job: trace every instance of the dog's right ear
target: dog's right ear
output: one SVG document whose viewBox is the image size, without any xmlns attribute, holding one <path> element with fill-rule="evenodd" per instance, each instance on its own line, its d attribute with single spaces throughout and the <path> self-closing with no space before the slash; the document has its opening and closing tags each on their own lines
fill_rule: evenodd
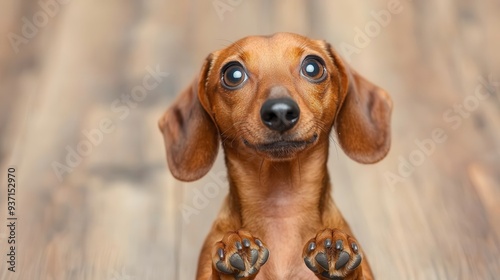
<svg viewBox="0 0 500 280">
<path fill-rule="evenodd" d="M 198 79 L 195 79 L 189 87 L 181 93 L 168 110 L 167 110 L 159 121 L 159 128 L 163 134 L 168 164 L 170 170 L 176 179 L 184 181 L 193 181 L 202 177 L 210 170 L 217 156 L 219 145 L 219 138 L 217 128 L 211 117 L 203 107 L 199 100 L 199 96 L 205 96 L 205 87 L 208 74 L 212 61 L 212 56 L 208 56 L 203 66 Z"/>
</svg>

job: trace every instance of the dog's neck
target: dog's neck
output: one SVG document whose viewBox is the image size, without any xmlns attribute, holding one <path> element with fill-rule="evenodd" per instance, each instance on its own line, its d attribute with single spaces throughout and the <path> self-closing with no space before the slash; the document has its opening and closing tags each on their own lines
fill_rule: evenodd
<svg viewBox="0 0 500 280">
<path fill-rule="evenodd" d="M 316 145 L 298 155 L 295 159 L 287 161 L 271 161 L 255 154 L 253 151 L 247 153 L 236 147 L 224 146 L 229 177 L 230 187 L 230 207 L 239 214 L 243 226 L 259 227 L 261 223 L 270 220 L 291 218 L 298 221 L 301 215 L 308 215 L 306 220 L 310 223 L 314 221 L 320 221 L 324 200 L 330 198 L 330 186 L 326 163 L 328 159 L 328 139 L 321 141 Z"/>
<path fill-rule="evenodd" d="M 227 201 L 230 215 L 239 222 L 238 226 L 251 232 L 255 236 L 262 238 L 273 255 L 263 272 L 266 279 L 273 279 L 278 275 L 285 275 L 301 273 L 290 268 L 302 267 L 303 263 L 301 256 L 304 244 L 323 224 L 323 216 L 331 205 L 330 186 L 326 163 L 328 159 L 328 139 L 323 139 L 314 146 L 298 155 L 294 160 L 286 161 L 271 161 L 260 156 L 253 151 L 239 147 L 224 146 L 230 186 L 229 196 Z"/>
</svg>

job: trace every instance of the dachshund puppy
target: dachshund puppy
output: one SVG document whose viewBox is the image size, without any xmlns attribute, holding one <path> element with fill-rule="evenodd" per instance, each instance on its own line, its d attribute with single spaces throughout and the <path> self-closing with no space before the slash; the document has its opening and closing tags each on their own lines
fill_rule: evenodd
<svg viewBox="0 0 500 280">
<path fill-rule="evenodd" d="M 358 74 L 345 63 L 328 43 L 289 33 L 278 33 L 271 36 L 253 36 L 242 39 L 208 56 L 198 77 L 178 98 L 158 122 L 164 137 L 168 166 L 174 177 L 183 181 L 197 180 L 209 171 L 215 160 L 221 142 L 228 171 L 229 193 L 202 249 L 196 279 L 333 279 L 338 280 L 373 279 L 372 273 L 361 248 L 333 200 L 327 165 L 330 131 L 334 130 L 340 146 L 349 157 L 360 163 L 374 163 L 385 157 L 390 147 L 390 121 L 392 102 L 387 93 Z"/>
</svg>

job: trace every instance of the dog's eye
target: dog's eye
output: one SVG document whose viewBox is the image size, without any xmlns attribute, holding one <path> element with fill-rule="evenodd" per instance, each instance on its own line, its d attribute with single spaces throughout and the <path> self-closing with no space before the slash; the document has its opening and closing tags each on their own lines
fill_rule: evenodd
<svg viewBox="0 0 500 280">
<path fill-rule="evenodd" d="M 323 81 L 326 77 L 326 70 L 324 65 L 321 59 L 317 57 L 313 56 L 308 56 L 303 60 L 301 68 L 301 74 L 310 81 L 315 83 Z"/>
<path fill-rule="evenodd" d="M 236 89 L 242 85 L 247 79 L 247 75 L 243 67 L 238 63 L 239 64 L 233 63 L 235 64 L 230 64 L 226 67 L 224 69 L 222 75 L 222 85 L 226 88 L 232 90 Z"/>
</svg>

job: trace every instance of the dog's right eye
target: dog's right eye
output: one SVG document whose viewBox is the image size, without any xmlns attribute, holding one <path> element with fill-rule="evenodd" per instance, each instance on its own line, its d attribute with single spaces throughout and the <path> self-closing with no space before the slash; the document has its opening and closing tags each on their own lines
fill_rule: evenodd
<svg viewBox="0 0 500 280">
<path fill-rule="evenodd" d="M 221 81 L 223 86 L 228 89 L 233 90 L 239 88 L 247 79 L 248 78 L 245 70 L 241 64 L 237 63 L 232 63 L 234 64 L 230 64 L 224 68 L 222 75 Z"/>
</svg>

